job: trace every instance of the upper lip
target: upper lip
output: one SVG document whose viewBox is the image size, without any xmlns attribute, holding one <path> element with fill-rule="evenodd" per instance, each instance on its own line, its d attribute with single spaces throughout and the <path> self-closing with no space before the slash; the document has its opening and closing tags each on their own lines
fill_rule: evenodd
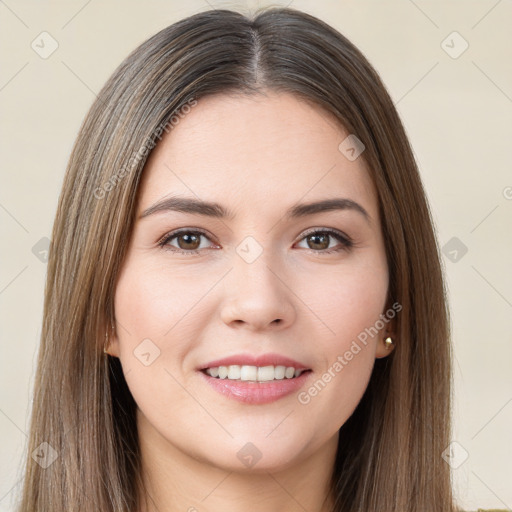
<svg viewBox="0 0 512 512">
<path fill-rule="evenodd" d="M 211 361 L 201 366 L 198 370 L 222 366 L 237 365 L 241 366 L 245 365 L 262 367 L 263 366 L 278 366 L 293 367 L 296 369 L 309 369 L 307 366 L 291 358 L 275 353 L 266 353 L 261 355 L 243 354 L 237 354 L 220 359 Z"/>
</svg>

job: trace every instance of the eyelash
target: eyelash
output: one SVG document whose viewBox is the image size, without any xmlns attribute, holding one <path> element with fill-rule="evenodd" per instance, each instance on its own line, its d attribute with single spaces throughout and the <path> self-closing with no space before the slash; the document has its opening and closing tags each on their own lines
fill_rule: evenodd
<svg viewBox="0 0 512 512">
<path fill-rule="evenodd" d="M 341 247 L 324 250 L 317 250 L 309 249 L 309 251 L 320 255 L 336 253 L 342 251 L 348 251 L 355 245 L 351 238 L 336 230 L 327 228 L 325 229 L 314 229 L 306 232 L 299 241 L 301 241 L 311 235 L 320 233 L 330 235 L 341 243 Z M 175 253 L 179 253 L 191 256 L 199 253 L 203 249 L 184 250 L 168 245 L 171 240 L 184 233 L 198 235 L 202 235 L 208 238 L 208 234 L 201 230 L 184 228 L 167 234 L 157 242 L 158 246 L 165 250 L 168 250 Z"/>
</svg>

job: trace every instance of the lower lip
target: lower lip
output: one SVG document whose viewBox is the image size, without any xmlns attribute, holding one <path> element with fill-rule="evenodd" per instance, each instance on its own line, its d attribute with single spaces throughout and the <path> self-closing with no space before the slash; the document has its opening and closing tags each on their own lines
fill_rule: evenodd
<svg viewBox="0 0 512 512">
<path fill-rule="evenodd" d="M 264 404 L 273 402 L 299 390 L 304 384 L 312 372 L 310 371 L 303 372 L 300 376 L 295 378 L 269 381 L 260 383 L 256 382 L 221 379 L 212 377 L 200 371 L 200 373 L 207 383 L 220 393 L 230 398 L 239 402 L 251 404 Z"/>
</svg>

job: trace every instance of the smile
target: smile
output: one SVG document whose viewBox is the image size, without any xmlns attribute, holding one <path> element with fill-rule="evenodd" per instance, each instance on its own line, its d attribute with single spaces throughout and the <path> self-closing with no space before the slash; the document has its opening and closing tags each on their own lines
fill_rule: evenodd
<svg viewBox="0 0 512 512">
<path fill-rule="evenodd" d="M 221 366 L 204 369 L 204 372 L 211 377 L 219 379 L 226 379 L 232 381 L 268 382 L 276 380 L 290 379 L 298 377 L 304 372 L 310 370 L 302 369 L 297 369 L 292 366 L 287 367 L 280 365 L 276 366 L 270 365 L 266 366 L 238 365 L 230 365 L 228 366 Z"/>
</svg>

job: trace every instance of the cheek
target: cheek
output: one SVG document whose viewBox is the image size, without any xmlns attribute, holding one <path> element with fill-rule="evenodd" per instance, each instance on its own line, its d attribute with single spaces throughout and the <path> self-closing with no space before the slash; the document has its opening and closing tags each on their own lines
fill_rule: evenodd
<svg viewBox="0 0 512 512">
<path fill-rule="evenodd" d="M 323 352 L 331 357 L 335 351 L 344 350 L 346 344 L 370 327 L 374 325 L 385 308 L 388 289 L 388 275 L 386 263 L 380 260 L 372 265 L 347 265 L 334 268 L 313 280 L 301 280 L 301 290 L 298 294 L 306 299 L 306 303 L 319 319 L 322 325 L 322 335 L 315 338 L 320 341 L 325 340 L 325 348 Z"/>
<path fill-rule="evenodd" d="M 178 422 L 179 412 L 191 409 L 191 398 L 183 384 L 185 380 L 182 370 L 182 363 L 197 338 L 197 330 L 201 328 L 197 316 L 201 310 L 198 303 L 213 284 L 214 276 L 194 280 L 191 273 L 171 271 L 160 265 L 149 264 L 140 259 L 132 258 L 127 263 L 118 281 L 115 297 L 115 314 L 119 327 L 119 356 L 128 386 L 138 407 L 151 423 L 166 431 L 169 425 L 173 425 L 174 436 L 187 438 L 188 417 Z M 199 415 L 195 421 L 195 426 L 207 428 L 207 419 Z"/>
<path fill-rule="evenodd" d="M 159 265 L 138 263 L 134 260 L 128 263 L 118 282 L 115 297 L 115 306 L 116 320 L 120 323 L 121 351 L 133 350 L 143 339 L 149 338 L 162 347 L 166 339 L 173 338 L 173 353 L 175 357 L 181 353 L 180 347 L 185 345 L 188 333 L 197 328 L 197 316 L 201 308 L 200 301 L 218 278 L 213 274 L 196 277 L 189 273 L 172 271 Z"/>
<path fill-rule="evenodd" d="M 350 269 L 340 269 L 333 273 L 321 293 L 317 287 L 315 294 L 310 294 L 312 310 L 318 312 L 325 330 L 320 336 L 315 332 L 315 355 L 318 370 L 312 383 L 298 395 L 298 402 L 309 410 L 312 417 L 325 418 L 325 411 L 329 411 L 328 420 L 323 427 L 333 432 L 345 422 L 359 403 L 366 389 L 374 366 L 376 347 L 381 335 L 377 326 L 382 326 L 380 320 L 385 308 L 388 286 L 388 277 L 386 265 L 373 265 L 356 271 L 354 267 Z"/>
<path fill-rule="evenodd" d="M 172 304 L 166 304 L 162 295 L 162 282 L 158 282 L 157 273 L 151 273 L 143 269 L 136 271 L 130 265 L 124 273 L 117 286 L 115 304 L 116 319 L 121 324 L 125 323 L 126 331 L 138 337 L 142 334 L 148 337 L 155 336 L 161 336 L 162 330 L 167 323 L 162 321 L 168 316 L 169 324 L 172 319 L 170 315 L 173 308 L 166 309 Z M 167 295 L 166 300 L 170 299 Z"/>
</svg>

